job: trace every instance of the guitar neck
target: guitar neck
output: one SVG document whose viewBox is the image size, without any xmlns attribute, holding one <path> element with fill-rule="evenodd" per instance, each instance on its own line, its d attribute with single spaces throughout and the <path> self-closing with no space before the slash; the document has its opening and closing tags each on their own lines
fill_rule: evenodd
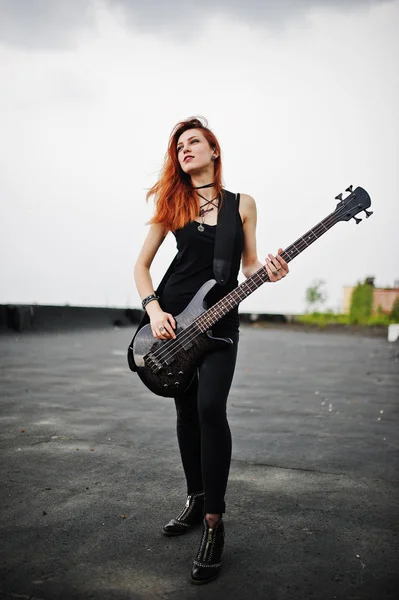
<svg viewBox="0 0 399 600">
<path fill-rule="evenodd" d="M 237 287 L 225 296 L 197 318 L 195 322 L 201 332 L 205 332 L 214 324 L 262 285 L 270 280 L 265 267 L 262 267 Z M 282 258 L 288 263 L 291 261 L 319 238 L 334 225 L 338 222 L 335 213 L 333 212 L 289 246 L 281 253 Z"/>
</svg>

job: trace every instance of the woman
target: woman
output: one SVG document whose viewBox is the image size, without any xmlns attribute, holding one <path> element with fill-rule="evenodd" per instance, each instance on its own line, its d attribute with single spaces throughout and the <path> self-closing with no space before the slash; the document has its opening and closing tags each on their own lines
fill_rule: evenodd
<svg viewBox="0 0 399 600">
<path fill-rule="evenodd" d="M 203 283 L 214 278 L 213 263 L 218 209 L 222 200 L 221 151 L 215 135 L 210 131 L 205 120 L 192 118 L 177 124 L 171 134 L 164 166 L 159 180 L 147 194 L 147 198 L 155 196 L 156 208 L 148 234 L 135 265 L 135 280 L 143 305 L 148 314 L 154 337 L 160 340 L 175 338 L 176 323 L 174 317 L 183 311 Z M 175 398 L 177 414 L 177 437 L 187 484 L 187 500 L 182 512 L 163 527 L 163 534 L 169 536 L 183 534 L 196 524 L 203 523 L 199 549 L 193 562 L 191 577 L 192 583 L 206 583 L 215 577 L 220 570 L 224 539 L 224 529 L 225 495 L 231 459 L 231 435 L 226 415 L 226 405 L 235 367 L 239 334 L 238 306 L 218 321 L 211 329 L 215 337 L 231 338 L 232 343 L 207 353 L 198 367 L 197 375 L 183 397 Z M 243 276 L 248 277 L 261 268 L 265 268 L 271 281 L 278 281 L 288 274 L 288 267 L 279 250 L 276 256 L 269 254 L 264 266 L 258 259 L 256 248 L 256 205 L 251 195 L 237 195 L 235 236 L 228 281 L 223 285 L 215 285 L 206 298 L 208 308 L 238 285 L 237 277 L 241 261 Z M 155 294 L 150 272 L 151 263 L 169 230 L 176 238 L 178 253 L 174 267 L 158 298 Z"/>
</svg>

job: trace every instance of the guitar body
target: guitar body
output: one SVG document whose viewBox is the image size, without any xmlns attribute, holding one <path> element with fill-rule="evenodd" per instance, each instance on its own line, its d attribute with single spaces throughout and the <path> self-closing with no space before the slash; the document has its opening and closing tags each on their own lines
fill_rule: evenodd
<svg viewBox="0 0 399 600">
<path fill-rule="evenodd" d="M 195 320 L 206 311 L 204 300 L 205 296 L 216 283 L 216 280 L 209 280 L 202 286 L 182 313 L 175 317 L 176 325 L 176 340 L 157 340 L 153 335 L 150 324 L 144 326 L 137 334 L 133 343 L 133 350 L 134 360 L 137 366 L 137 373 L 147 388 L 158 395 L 166 397 L 177 397 L 182 395 L 187 389 L 196 373 L 197 367 L 203 355 L 216 348 L 232 343 L 231 338 L 217 338 L 213 336 L 211 330 L 193 335 L 190 331 Z M 155 364 L 152 358 L 155 353 L 160 357 Z"/>
</svg>

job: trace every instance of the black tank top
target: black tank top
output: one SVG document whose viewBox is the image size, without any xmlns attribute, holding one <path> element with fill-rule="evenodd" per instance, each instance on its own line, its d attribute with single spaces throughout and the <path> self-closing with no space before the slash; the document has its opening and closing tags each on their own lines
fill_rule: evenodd
<svg viewBox="0 0 399 600">
<path fill-rule="evenodd" d="M 176 238 L 178 252 L 174 269 L 163 290 L 160 300 L 163 310 L 176 316 L 184 310 L 200 287 L 207 281 L 214 278 L 213 264 L 216 230 L 216 226 L 204 224 L 204 231 L 200 233 L 196 220 L 173 232 Z M 236 217 L 236 228 L 229 279 L 223 287 L 217 284 L 212 288 L 205 298 L 206 307 L 209 308 L 238 285 L 238 275 L 244 243 L 244 237 L 242 223 L 237 204 Z M 231 332 L 237 332 L 239 327 L 238 305 L 218 321 L 212 328 L 214 335 L 219 336 L 225 336 Z"/>
</svg>

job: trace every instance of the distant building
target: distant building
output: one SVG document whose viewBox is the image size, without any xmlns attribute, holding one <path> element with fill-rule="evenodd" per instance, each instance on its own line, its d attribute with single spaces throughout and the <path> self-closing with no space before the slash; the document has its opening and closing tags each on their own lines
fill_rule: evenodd
<svg viewBox="0 0 399 600">
<path fill-rule="evenodd" d="M 372 313 L 377 313 L 379 309 L 388 314 L 391 312 L 394 302 L 399 296 L 399 286 L 397 286 L 398 282 L 395 281 L 395 288 L 381 288 L 373 287 L 373 302 Z M 350 311 L 351 299 L 354 287 L 343 287 L 343 293 L 342 312 L 347 315 Z"/>
</svg>

